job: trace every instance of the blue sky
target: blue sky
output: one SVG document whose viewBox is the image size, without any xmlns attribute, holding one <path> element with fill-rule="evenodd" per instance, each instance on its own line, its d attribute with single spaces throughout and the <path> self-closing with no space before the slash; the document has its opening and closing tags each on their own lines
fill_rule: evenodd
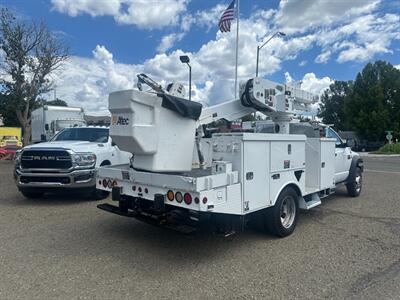
<svg viewBox="0 0 400 300">
<path fill-rule="evenodd" d="M 221 34 L 217 28 L 218 18 L 231 1 L 193 0 L 39 0 L 34 1 L 2 0 L 1 4 L 9 8 L 22 18 L 37 20 L 43 19 L 51 30 L 70 45 L 71 57 L 62 70 L 54 76 L 57 88 L 57 95 L 72 105 L 83 105 L 89 112 L 101 112 L 107 110 L 107 94 L 113 90 L 132 88 L 136 82 L 135 75 L 140 72 L 144 72 L 165 83 L 172 81 L 187 82 L 187 68 L 180 63 L 178 57 L 185 52 L 192 60 L 195 99 L 210 103 L 217 103 L 233 97 L 234 57 L 235 32 Z M 240 4 L 240 58 L 239 77 L 244 79 L 254 76 L 256 46 L 278 30 L 286 32 L 286 37 L 273 39 L 261 52 L 260 69 L 262 76 L 281 83 L 287 80 L 302 80 L 304 89 L 319 93 L 335 79 L 346 80 L 353 79 L 367 62 L 382 59 L 400 67 L 400 0 L 301 0 L 242 0 Z"/>
</svg>

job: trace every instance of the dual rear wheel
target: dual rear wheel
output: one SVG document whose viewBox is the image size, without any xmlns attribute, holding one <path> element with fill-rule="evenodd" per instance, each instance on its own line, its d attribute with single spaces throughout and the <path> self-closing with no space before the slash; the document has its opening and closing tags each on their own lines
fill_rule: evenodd
<svg viewBox="0 0 400 300">
<path fill-rule="evenodd" d="M 298 199 L 298 195 L 294 189 L 290 187 L 286 187 L 280 194 L 274 206 L 267 209 L 262 212 L 261 219 L 261 224 L 264 230 L 270 233 L 279 237 L 285 237 L 291 234 L 294 230 L 296 226 L 298 219 L 299 210 Z"/>
</svg>

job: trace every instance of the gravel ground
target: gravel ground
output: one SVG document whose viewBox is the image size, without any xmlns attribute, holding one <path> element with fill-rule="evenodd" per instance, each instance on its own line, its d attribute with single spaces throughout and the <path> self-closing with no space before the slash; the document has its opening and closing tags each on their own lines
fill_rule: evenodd
<svg viewBox="0 0 400 300">
<path fill-rule="evenodd" d="M 187 236 L 107 213 L 96 208 L 98 202 L 90 201 L 79 195 L 52 195 L 36 200 L 27 200 L 17 191 L 12 178 L 12 162 L 0 162 L 0 299 L 144 299 L 163 298 L 194 299 L 217 298 L 225 299 L 272 298 L 301 298 L 314 299 L 327 298 L 400 299 L 400 170 L 400 158 L 377 159 L 365 157 L 364 190 L 359 198 L 348 198 L 343 190 L 326 200 L 323 205 L 302 213 L 295 233 L 287 238 L 279 239 L 249 229 L 229 238 L 202 232 Z"/>
</svg>

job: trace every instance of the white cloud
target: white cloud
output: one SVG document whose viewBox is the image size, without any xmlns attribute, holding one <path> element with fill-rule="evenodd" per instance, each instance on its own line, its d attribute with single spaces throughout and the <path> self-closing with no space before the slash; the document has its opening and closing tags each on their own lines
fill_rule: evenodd
<svg viewBox="0 0 400 300">
<path fill-rule="evenodd" d="M 400 70 L 400 64 L 396 65 L 393 66 L 399 70 Z"/>
<path fill-rule="evenodd" d="M 311 1 L 295 0 L 280 1 L 278 13 L 276 14 L 275 21 L 280 28 L 287 33 L 304 32 L 310 28 L 323 25 L 326 26 L 342 20 L 346 20 L 356 15 L 369 12 L 376 8 L 380 1 L 378 0 L 363 0 L 341 1 L 337 1 L 315 0 Z"/>
<path fill-rule="evenodd" d="M 93 58 L 84 58 L 72 56 L 54 76 L 54 80 L 57 90 L 57 97 L 66 101 L 71 106 L 81 106 L 88 112 L 95 112 L 108 113 L 108 94 L 113 91 L 118 90 L 132 88 L 136 81 L 136 74 L 142 71 L 142 66 L 140 66 L 114 63 L 113 56 L 104 46 L 97 46 L 93 51 Z"/>
<path fill-rule="evenodd" d="M 327 63 L 327 62 L 329 59 L 331 55 L 331 51 L 330 50 L 326 50 L 326 51 L 321 53 L 316 57 L 315 62 L 318 63 Z"/>
<path fill-rule="evenodd" d="M 272 39 L 260 52 L 259 72 L 262 77 L 280 71 L 282 61 L 296 59 L 302 53 L 317 46 L 322 50 L 314 59 L 316 63 L 325 63 L 332 59 L 342 63 L 348 61 L 362 61 L 369 60 L 379 53 L 389 53 L 392 41 L 400 38 L 400 15 L 390 14 L 383 15 L 375 11 L 378 1 L 345 1 L 336 7 L 330 2 L 322 0 L 300 2 L 296 1 L 282 1 L 278 10 L 257 10 L 251 17 L 241 19 L 238 74 L 241 81 L 255 76 L 256 47 L 277 31 L 276 19 L 283 27 L 285 18 L 293 18 L 285 25 L 288 33 L 286 37 Z M 215 38 L 202 45 L 197 51 L 185 52 L 179 49 L 166 53 L 188 34 L 193 25 L 208 29 L 215 27 L 217 31 L 216 22 L 225 5 L 217 5 L 208 10 L 195 12 L 190 14 L 185 11 L 187 1 L 168 0 L 182 5 L 168 22 L 161 21 L 157 24 L 179 24 L 178 31 L 164 35 L 158 48 L 159 53 L 153 57 L 149 58 L 141 65 L 133 65 L 119 64 L 114 61 L 113 56 L 104 46 L 97 46 L 91 59 L 87 58 L 72 57 L 65 67 L 65 72 L 58 82 L 58 91 L 64 91 L 65 99 L 71 99 L 71 105 L 85 103 L 88 110 L 107 110 L 107 94 L 112 90 L 132 88 L 136 81 L 136 73 L 143 72 L 163 83 L 178 81 L 187 85 L 188 68 L 179 61 L 180 54 L 190 55 L 192 68 L 192 82 L 193 99 L 197 101 L 202 100 L 211 103 L 218 103 L 234 98 L 235 36 L 234 32 L 224 34 L 218 31 Z M 302 87 L 312 92 L 319 94 L 333 82 L 329 77 L 318 78 L 314 73 L 307 73 L 302 80 Z M 91 2 L 87 0 L 76 2 L 62 0 L 52 0 L 56 10 L 67 12 L 71 14 L 88 13 L 81 8 L 72 10 L 73 4 Z M 117 21 L 119 15 L 129 13 L 129 5 L 135 1 L 143 2 L 145 0 L 110 0 L 109 6 L 113 2 L 119 2 L 118 14 L 113 14 Z M 304 22 L 303 27 L 298 28 L 304 14 L 310 18 L 310 22 Z M 91 15 L 101 15 L 102 8 L 97 7 Z M 146 28 L 156 28 L 153 21 L 149 21 Z M 304 60 L 297 64 L 303 66 L 308 62 Z M 141 21 L 137 19 L 135 23 L 138 27 Z M 127 6 L 123 10 L 121 2 Z M 65 6 L 56 7 L 57 3 Z"/>
<path fill-rule="evenodd" d="M 75 17 L 81 14 L 86 13 L 93 17 L 97 16 L 112 15 L 118 15 L 121 5 L 121 1 L 117 0 L 81 0 L 77 1 L 63 0 L 51 0 L 54 10 L 64 13 L 66 13 L 71 16 Z"/>
<path fill-rule="evenodd" d="M 303 79 L 299 81 L 301 83 L 301 88 L 314 94 L 319 95 L 323 94 L 324 90 L 330 86 L 330 85 L 335 81 L 328 77 L 326 77 L 320 78 L 316 77 L 315 73 L 306 73 L 303 77 Z M 288 84 L 294 84 L 298 82 L 298 81 L 294 80 L 290 74 L 289 72 L 285 72 L 285 82 Z"/>
<path fill-rule="evenodd" d="M 299 66 L 301 67 L 307 65 L 308 61 L 307 63 L 307 60 L 301 60 L 303 61 L 299 62 Z"/>
<path fill-rule="evenodd" d="M 110 16 L 114 17 L 115 21 L 120 24 L 135 25 L 141 28 L 152 29 L 156 29 L 177 24 L 179 20 L 180 15 L 186 11 L 187 0 L 169 0 L 157 1 L 156 5 L 146 0 L 80 0 L 76 1 L 66 0 L 52 0 L 53 9 L 59 12 L 68 14 L 73 17 L 83 14 L 88 14 L 93 17 L 102 16 Z"/>
<path fill-rule="evenodd" d="M 335 81 L 328 77 L 319 78 L 318 79 L 314 73 L 313 73 L 309 73 L 305 74 L 302 80 L 301 88 L 305 90 L 313 93 L 319 95 L 323 94 L 324 90 L 328 88 L 328 87 Z"/>
<path fill-rule="evenodd" d="M 185 34 L 183 33 L 173 33 L 171 34 L 165 35 L 162 39 L 160 44 L 157 48 L 157 51 L 160 52 L 164 52 L 173 47 L 175 43 L 181 41 Z"/>
<path fill-rule="evenodd" d="M 180 26 L 181 32 L 179 32 L 168 34 L 162 37 L 161 41 L 158 47 L 157 46 L 157 51 L 161 53 L 166 51 L 172 48 L 175 44 L 183 39 L 190 30 L 193 24 L 199 27 L 204 27 L 208 30 L 217 25 L 218 21 L 220 15 L 226 7 L 224 5 L 218 4 L 210 9 L 196 12 L 192 14 L 189 13 L 182 16 Z"/>
</svg>

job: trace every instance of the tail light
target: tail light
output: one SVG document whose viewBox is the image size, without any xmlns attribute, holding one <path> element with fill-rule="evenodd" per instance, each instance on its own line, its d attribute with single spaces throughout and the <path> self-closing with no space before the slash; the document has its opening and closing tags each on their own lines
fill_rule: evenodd
<svg viewBox="0 0 400 300">
<path fill-rule="evenodd" d="M 209 201 L 208 200 L 207 197 L 204 197 L 202 201 L 204 205 L 205 204 Z"/>
<path fill-rule="evenodd" d="M 134 191 L 136 191 L 136 186 L 132 186 L 132 191 L 136 192 Z"/>
<path fill-rule="evenodd" d="M 144 191 L 147 195 L 148 192 L 148 188 L 145 188 Z"/>
<path fill-rule="evenodd" d="M 200 201 L 198 197 L 195 197 L 194 200 L 195 203 L 198 204 L 199 204 Z"/>
<path fill-rule="evenodd" d="M 184 196 L 184 202 L 188 205 L 190 205 L 192 202 L 192 197 L 189 193 L 185 193 Z"/>
<path fill-rule="evenodd" d="M 108 184 L 107 185 L 107 180 L 105 179 L 103 179 L 102 184 L 104 188 L 106 188 Z"/>
<path fill-rule="evenodd" d="M 170 189 L 167 193 L 167 198 L 169 201 L 173 201 L 174 199 L 174 192 L 171 190 Z"/>
<path fill-rule="evenodd" d="M 183 200 L 183 196 L 181 192 L 176 192 L 175 194 L 175 198 L 178 203 L 181 203 Z"/>
<path fill-rule="evenodd" d="M 138 187 L 138 192 L 141 193 L 142 192 L 142 188 L 140 187 Z"/>
<path fill-rule="evenodd" d="M 113 184 L 114 183 L 110 180 L 109 179 L 107 183 L 108 187 L 108 188 L 112 188 Z"/>
</svg>

